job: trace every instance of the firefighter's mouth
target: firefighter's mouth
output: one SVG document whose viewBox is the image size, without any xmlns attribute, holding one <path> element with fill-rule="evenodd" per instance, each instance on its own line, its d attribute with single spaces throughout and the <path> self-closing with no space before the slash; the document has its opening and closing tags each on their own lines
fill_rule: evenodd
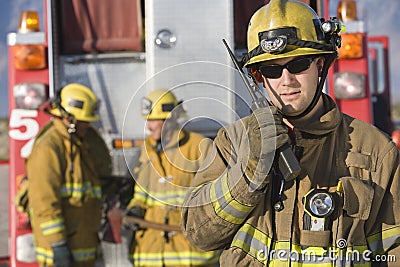
<svg viewBox="0 0 400 267">
<path fill-rule="evenodd" d="M 296 91 L 294 92 L 288 92 L 282 93 L 279 95 L 283 98 L 289 98 L 299 96 L 301 92 L 300 91 Z"/>
</svg>

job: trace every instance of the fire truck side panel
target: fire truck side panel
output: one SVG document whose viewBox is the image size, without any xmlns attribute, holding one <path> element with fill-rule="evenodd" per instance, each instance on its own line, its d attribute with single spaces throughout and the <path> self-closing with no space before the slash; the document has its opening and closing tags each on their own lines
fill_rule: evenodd
<svg viewBox="0 0 400 267">
<path fill-rule="evenodd" d="M 234 49 L 233 32 L 233 1 L 229 0 L 214 1 L 210 0 L 203 1 L 191 0 L 173 0 L 169 1 L 159 0 L 148 0 L 145 7 L 146 13 L 146 62 L 147 86 L 144 90 L 148 92 L 155 88 L 171 88 L 179 99 L 184 99 L 189 121 L 187 127 L 198 132 L 211 136 L 215 134 L 220 127 L 238 119 L 239 115 L 248 111 L 245 106 L 241 105 L 248 94 L 243 87 L 243 82 L 238 79 L 237 71 L 232 68 L 232 62 L 221 40 L 225 38 L 232 49 Z"/>
<path fill-rule="evenodd" d="M 12 267 L 28 267 L 37 266 L 36 261 L 29 219 L 26 214 L 19 212 L 14 204 L 16 193 L 19 187 L 19 183 L 25 174 L 25 160 L 31 150 L 34 139 L 40 129 L 48 120 L 48 116 L 41 113 L 36 110 L 24 109 L 17 106 L 16 99 L 14 93 L 16 86 L 20 84 L 36 82 L 48 85 L 48 70 L 46 69 L 31 71 L 15 69 L 16 64 L 14 54 L 16 48 L 19 44 L 23 44 L 28 40 L 36 44 L 45 44 L 44 34 L 35 34 L 28 36 L 21 36 L 18 34 L 9 34 L 7 39 L 8 45 L 9 83 L 9 176 L 9 222 L 10 240 L 9 244 L 10 258 L 10 263 Z"/>
<path fill-rule="evenodd" d="M 374 124 L 380 129 L 390 135 L 394 129 L 393 123 L 391 119 L 391 103 L 389 65 L 389 36 L 373 36 L 368 38 L 368 44 L 370 68 L 369 69 L 370 76 L 374 78 L 370 80 L 371 96 L 373 107 Z"/>
</svg>

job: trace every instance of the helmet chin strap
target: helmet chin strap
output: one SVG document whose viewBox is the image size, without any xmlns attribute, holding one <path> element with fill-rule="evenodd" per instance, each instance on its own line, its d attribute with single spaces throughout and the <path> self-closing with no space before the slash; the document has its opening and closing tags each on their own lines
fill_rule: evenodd
<svg viewBox="0 0 400 267">
<path fill-rule="evenodd" d="M 76 124 L 74 118 L 74 116 L 65 110 L 61 105 L 61 100 L 60 98 L 54 102 L 56 106 L 60 111 L 62 119 L 63 118 L 67 118 L 68 122 L 68 126 L 67 130 L 69 134 L 70 148 L 70 160 L 71 162 L 69 170 L 70 174 L 72 175 L 74 171 L 74 160 L 75 156 L 73 152 L 73 135 L 76 134 L 77 128 L 76 129 Z"/>
<path fill-rule="evenodd" d="M 323 85 L 324 85 L 327 76 L 328 70 L 331 65 L 335 59 L 337 55 L 338 54 L 334 53 L 331 55 L 326 56 L 326 61 L 325 61 L 321 72 L 321 76 L 320 81 L 319 81 L 312 101 L 308 107 L 301 113 L 297 115 L 293 116 L 286 115 L 282 113 L 283 117 L 289 120 L 294 120 L 302 118 L 308 114 L 313 110 L 322 94 Z"/>
</svg>

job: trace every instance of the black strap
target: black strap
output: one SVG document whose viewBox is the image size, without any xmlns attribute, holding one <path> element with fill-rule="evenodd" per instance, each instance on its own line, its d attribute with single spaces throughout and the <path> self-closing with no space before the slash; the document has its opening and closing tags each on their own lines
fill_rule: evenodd
<svg viewBox="0 0 400 267">
<path fill-rule="evenodd" d="M 292 38 L 288 38 L 287 40 L 287 44 L 299 47 L 304 47 L 311 48 L 324 51 L 334 51 L 334 47 L 330 44 L 323 44 L 311 41 L 301 40 Z M 261 54 L 266 53 L 259 44 L 258 46 L 242 57 L 241 63 L 241 67 L 242 67 L 252 58 Z"/>
</svg>

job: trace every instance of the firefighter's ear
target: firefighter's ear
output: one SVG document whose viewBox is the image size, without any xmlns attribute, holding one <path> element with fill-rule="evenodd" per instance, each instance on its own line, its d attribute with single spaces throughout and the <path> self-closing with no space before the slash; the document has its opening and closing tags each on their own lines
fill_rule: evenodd
<svg viewBox="0 0 400 267">
<path fill-rule="evenodd" d="M 321 77 L 324 64 L 325 60 L 325 58 L 323 57 L 319 57 L 316 59 L 316 63 L 318 71 L 318 76 Z"/>
<path fill-rule="evenodd" d="M 263 83 L 263 77 L 260 71 L 256 69 L 252 68 L 248 68 L 248 72 L 254 77 L 258 84 L 259 83 Z"/>
</svg>

